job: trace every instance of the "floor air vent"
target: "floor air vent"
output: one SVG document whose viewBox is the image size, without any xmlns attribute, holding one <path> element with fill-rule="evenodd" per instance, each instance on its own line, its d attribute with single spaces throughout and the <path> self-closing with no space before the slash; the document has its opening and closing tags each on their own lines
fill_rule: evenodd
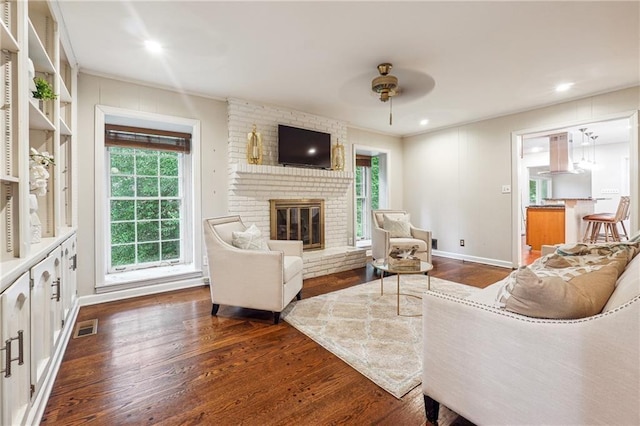
<svg viewBox="0 0 640 426">
<path fill-rule="evenodd" d="M 73 338 L 83 337 L 97 334 L 97 329 L 98 319 L 92 319 L 90 320 L 82 321 L 77 323 L 75 327 Z"/>
</svg>

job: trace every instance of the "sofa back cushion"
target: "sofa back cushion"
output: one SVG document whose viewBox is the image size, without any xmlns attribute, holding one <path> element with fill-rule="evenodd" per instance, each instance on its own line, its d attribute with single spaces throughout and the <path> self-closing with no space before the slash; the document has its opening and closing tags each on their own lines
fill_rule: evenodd
<svg viewBox="0 0 640 426">
<path fill-rule="evenodd" d="M 607 302 L 603 309 L 603 312 L 612 310 L 622 305 L 640 294 L 640 255 L 637 255 L 627 266 L 625 270 L 617 280 L 615 290 Z"/>
</svg>

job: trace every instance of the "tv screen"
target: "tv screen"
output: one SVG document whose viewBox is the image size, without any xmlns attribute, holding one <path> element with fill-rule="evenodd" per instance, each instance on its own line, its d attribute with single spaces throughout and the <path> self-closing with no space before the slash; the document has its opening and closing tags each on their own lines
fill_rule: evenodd
<svg viewBox="0 0 640 426">
<path fill-rule="evenodd" d="M 278 163 L 285 165 L 290 165 L 328 169 L 331 168 L 331 134 L 282 125 L 278 125 Z"/>
</svg>

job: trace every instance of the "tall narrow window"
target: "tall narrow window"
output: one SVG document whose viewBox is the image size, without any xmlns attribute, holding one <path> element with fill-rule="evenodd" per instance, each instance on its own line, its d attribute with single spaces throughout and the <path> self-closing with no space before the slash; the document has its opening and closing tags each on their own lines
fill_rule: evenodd
<svg viewBox="0 0 640 426">
<path fill-rule="evenodd" d="M 185 214 L 184 180 L 185 159 L 189 154 L 190 135 L 149 129 L 105 125 L 105 142 L 107 153 L 109 224 L 108 251 L 108 273 L 112 273 L 144 268 L 184 263 L 184 233 L 183 225 Z"/>
<path fill-rule="evenodd" d="M 371 215 L 371 210 L 379 209 L 379 158 L 375 156 L 358 155 L 356 157 L 355 189 L 356 195 L 356 241 L 363 241 L 371 239 L 371 229 L 370 225 Z"/>
</svg>

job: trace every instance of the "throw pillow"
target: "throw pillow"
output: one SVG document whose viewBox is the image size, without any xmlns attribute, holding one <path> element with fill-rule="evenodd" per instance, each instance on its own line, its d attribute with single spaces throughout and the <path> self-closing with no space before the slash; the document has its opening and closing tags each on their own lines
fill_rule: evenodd
<svg viewBox="0 0 640 426">
<path fill-rule="evenodd" d="M 391 217 L 387 215 L 383 215 L 383 229 L 389 232 L 391 238 L 411 238 L 412 236 L 410 230 L 409 216 L 405 215 L 396 217 Z"/>
<path fill-rule="evenodd" d="M 521 268 L 513 273 L 513 277 L 506 282 L 504 287 L 498 296 L 498 303 L 503 306 L 506 310 L 531 317 L 555 319 L 576 319 L 595 315 L 601 312 L 608 299 L 614 291 L 618 273 L 616 265 L 607 265 L 593 271 L 574 276 L 566 281 L 559 276 L 538 276 L 528 267 Z"/>
<path fill-rule="evenodd" d="M 269 249 L 265 240 L 261 237 L 261 233 L 255 224 L 253 224 L 244 231 L 236 231 L 232 232 L 232 246 L 242 249 L 268 251 Z"/>
</svg>

